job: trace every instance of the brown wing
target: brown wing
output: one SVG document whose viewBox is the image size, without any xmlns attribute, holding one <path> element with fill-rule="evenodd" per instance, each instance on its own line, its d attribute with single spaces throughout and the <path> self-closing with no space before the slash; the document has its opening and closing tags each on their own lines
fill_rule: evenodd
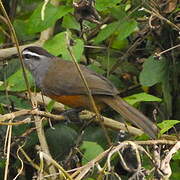
<svg viewBox="0 0 180 180">
<path fill-rule="evenodd" d="M 52 64 L 49 68 L 49 70 L 46 74 L 43 81 L 43 85 L 47 88 L 42 88 L 43 92 L 48 95 L 48 94 L 52 95 L 82 95 L 87 94 L 87 91 L 82 80 L 81 79 L 79 74 L 75 66 L 72 62 L 68 61 L 65 61 L 58 58 L 56 58 L 52 59 L 53 63 Z M 117 89 L 113 86 L 111 82 L 104 77 L 90 70 L 83 65 L 80 65 L 80 67 L 84 76 L 93 95 L 116 95 L 119 93 Z M 48 77 L 53 77 L 51 78 L 46 78 Z"/>
</svg>

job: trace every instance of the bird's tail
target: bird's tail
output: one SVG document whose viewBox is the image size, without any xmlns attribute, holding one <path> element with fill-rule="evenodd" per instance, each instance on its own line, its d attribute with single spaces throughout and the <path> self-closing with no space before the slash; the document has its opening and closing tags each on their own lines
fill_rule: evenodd
<svg viewBox="0 0 180 180">
<path fill-rule="evenodd" d="M 158 129 L 156 125 L 144 115 L 139 111 L 135 108 L 130 105 L 120 98 L 120 97 L 117 96 L 113 98 L 112 97 L 110 98 L 105 97 L 104 99 L 102 96 L 102 101 L 106 104 L 108 105 L 123 116 L 124 118 L 128 120 L 135 125 L 141 129 L 152 138 L 154 139 L 156 138 L 158 133 Z"/>
</svg>

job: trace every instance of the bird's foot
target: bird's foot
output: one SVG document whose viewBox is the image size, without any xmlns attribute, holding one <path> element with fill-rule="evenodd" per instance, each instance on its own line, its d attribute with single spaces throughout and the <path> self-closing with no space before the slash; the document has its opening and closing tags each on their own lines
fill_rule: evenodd
<svg viewBox="0 0 180 180">
<path fill-rule="evenodd" d="M 79 115 L 79 113 L 84 109 L 82 108 L 72 108 L 74 109 L 69 109 L 64 111 L 61 115 L 63 115 L 65 118 L 68 124 L 70 122 L 80 123 L 81 121 Z"/>
</svg>

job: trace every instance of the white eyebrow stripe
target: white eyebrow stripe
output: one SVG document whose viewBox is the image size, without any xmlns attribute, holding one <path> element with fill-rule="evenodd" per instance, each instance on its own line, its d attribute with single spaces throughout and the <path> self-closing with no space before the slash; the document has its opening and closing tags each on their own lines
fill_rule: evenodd
<svg viewBox="0 0 180 180">
<path fill-rule="evenodd" d="M 28 55 L 40 57 L 44 57 L 44 56 L 33 52 L 27 51 L 25 51 L 21 54 L 26 55 Z"/>
</svg>

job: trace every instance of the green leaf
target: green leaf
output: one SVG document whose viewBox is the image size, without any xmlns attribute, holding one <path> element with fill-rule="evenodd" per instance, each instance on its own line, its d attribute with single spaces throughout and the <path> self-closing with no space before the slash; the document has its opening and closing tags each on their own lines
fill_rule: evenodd
<svg viewBox="0 0 180 180">
<path fill-rule="evenodd" d="M 62 58 L 67 60 L 71 60 L 72 59 L 67 49 L 67 45 L 66 32 L 63 32 L 56 35 L 51 39 L 45 42 L 44 44 L 44 48 L 48 50 L 51 53 L 56 56 L 62 55 Z M 74 44 L 76 45 L 72 46 L 72 51 L 74 54 L 77 60 L 79 61 L 81 57 L 84 50 L 84 45 L 83 41 L 79 39 L 75 39 L 74 42 Z"/>
<path fill-rule="evenodd" d="M 137 27 L 137 22 L 134 20 L 128 19 L 130 20 L 120 20 L 107 25 L 104 29 L 102 29 L 94 40 L 95 45 L 96 44 L 106 39 L 115 32 L 119 35 L 118 36 L 117 38 L 120 42 L 121 41 L 128 37 Z"/>
<path fill-rule="evenodd" d="M 140 102 L 152 102 L 150 101 L 156 102 L 160 102 L 163 100 L 159 98 L 149 94 L 143 92 L 143 93 L 134 94 L 123 99 L 126 100 L 129 104 L 133 105 Z"/>
<path fill-rule="evenodd" d="M 180 160 L 180 150 L 178 151 L 177 151 L 173 157 L 173 160 Z"/>
<path fill-rule="evenodd" d="M 67 16 L 64 16 L 62 24 L 63 27 L 70 29 L 80 30 L 80 24 L 76 21 L 75 17 L 69 14 L 65 15 Z"/>
<path fill-rule="evenodd" d="M 157 83 L 162 82 L 166 77 L 168 65 L 166 60 L 164 59 L 157 60 L 152 56 L 151 56 L 146 60 L 145 61 L 143 65 L 143 69 L 140 74 L 139 79 L 142 86 L 152 86 Z"/>
<path fill-rule="evenodd" d="M 35 37 L 34 33 L 33 35 L 30 35 L 28 32 L 28 27 L 29 29 L 27 21 L 17 19 L 16 18 L 13 24 L 13 25 L 18 36 L 18 39 L 21 40 L 25 41 L 26 40 L 31 40 Z"/>
<path fill-rule="evenodd" d="M 80 59 L 83 53 L 84 49 L 84 44 L 82 40 L 81 39 L 77 39 L 75 40 L 75 44 L 72 48 L 72 51 L 74 54 L 77 60 L 81 60 Z M 69 54 L 68 52 L 68 57 L 71 57 Z"/>
<path fill-rule="evenodd" d="M 80 148 L 81 150 L 85 150 L 84 155 L 82 159 L 82 163 L 83 165 L 87 163 L 96 157 L 105 150 L 98 144 L 94 142 L 86 141 L 84 141 Z"/>
<path fill-rule="evenodd" d="M 41 19 L 41 15 L 42 5 L 41 3 L 35 10 L 29 19 L 28 24 L 28 32 L 32 34 L 33 33 L 41 32 L 42 31 L 53 25 L 59 19 L 65 15 L 70 12 L 72 12 L 72 8 L 67 6 L 62 6 L 56 7 L 49 3 L 50 4 L 47 4 L 45 11 L 45 15 L 44 20 Z"/>
<path fill-rule="evenodd" d="M 106 148 L 108 144 L 107 139 L 104 135 L 104 132 L 101 127 L 94 124 L 91 125 L 87 127 L 86 128 L 83 135 L 83 141 L 97 142 L 95 143 L 99 144 L 104 150 Z M 108 135 L 109 135 L 111 139 L 113 139 L 117 137 L 117 133 L 114 131 L 108 131 Z"/>
<path fill-rule="evenodd" d="M 6 104 L 10 104 L 9 99 L 12 103 L 13 102 L 14 107 L 23 109 L 27 109 L 31 108 L 31 107 L 30 103 L 26 100 L 15 96 L 11 95 L 8 96 L 8 100 L 7 97 L 5 95 L 1 95 L 0 98 L 0 102 Z"/>
<path fill-rule="evenodd" d="M 161 129 L 160 134 L 163 134 L 173 127 L 174 125 L 180 123 L 180 120 L 164 120 L 163 122 L 158 124 L 158 125 Z"/>
<path fill-rule="evenodd" d="M 121 20 L 125 18 L 126 16 L 127 18 L 127 12 L 126 14 L 124 5 L 120 5 L 122 6 L 117 6 L 109 8 L 110 11 L 113 17 L 119 20 Z"/>
<path fill-rule="evenodd" d="M 51 112 L 54 106 L 55 102 L 54 100 L 51 100 L 48 104 L 46 108 L 47 111 L 50 112 Z"/>
<path fill-rule="evenodd" d="M 87 66 L 89 67 L 88 68 L 96 72 L 97 73 L 102 75 L 105 74 L 105 70 L 104 70 L 96 65 L 95 64 L 91 64 Z"/>
<path fill-rule="evenodd" d="M 134 32 L 137 27 L 137 22 L 135 20 L 129 19 L 131 20 L 124 20 L 121 24 L 118 31 L 118 35 L 117 39 L 120 41 L 124 40 L 126 38 L 133 32 Z"/>
<path fill-rule="evenodd" d="M 26 123 L 28 124 L 22 124 L 19 126 L 17 126 L 13 127 L 13 135 L 17 137 L 22 135 L 23 133 L 27 132 L 27 130 L 31 128 L 31 127 L 30 123 Z M 20 120 L 18 121 L 23 120 L 21 119 L 26 117 L 25 116 L 21 116 L 21 118 L 17 118 L 16 119 L 17 121 Z"/>
<path fill-rule="evenodd" d="M 52 38 L 48 40 L 44 43 L 43 47 L 51 53 L 56 56 L 63 55 L 65 52 L 65 50 L 67 54 L 67 45 L 66 40 L 67 42 L 66 37 L 66 32 L 62 32 L 60 33 L 59 33 Z"/>
<path fill-rule="evenodd" d="M 116 76 L 112 74 L 107 78 L 115 85 L 116 88 L 121 89 L 125 88 L 124 85 L 123 81 L 121 79 Z"/>
<path fill-rule="evenodd" d="M 8 78 L 7 79 L 7 86 L 6 88 L 5 83 L 1 86 L 0 87 L 0 91 L 4 91 L 7 88 L 8 91 L 14 91 L 18 92 L 19 91 L 23 91 L 27 90 L 26 84 L 24 78 L 23 79 L 23 74 L 22 69 L 20 69 Z M 30 86 L 34 84 L 33 78 L 32 78 L 31 74 L 27 71 L 26 75 L 27 74 L 28 81 L 29 79 Z"/>
<path fill-rule="evenodd" d="M 140 74 L 139 78 L 141 85 L 146 86 L 152 86 L 157 83 L 161 83 L 162 85 L 162 90 L 166 107 L 166 116 L 169 117 L 171 116 L 172 112 L 172 97 L 171 93 L 172 89 L 170 84 L 170 80 L 169 77 L 170 77 L 168 68 L 169 68 L 168 64 L 168 60 L 163 58 L 163 59 L 158 60 L 151 56 L 145 61 L 143 65 L 143 69 Z"/>
<path fill-rule="evenodd" d="M 121 2 L 121 0 L 96 0 L 96 5 L 95 5 L 97 10 L 100 11 L 107 9 L 109 7 L 117 6 L 116 5 L 116 4 Z"/>
<path fill-rule="evenodd" d="M 25 147 L 26 151 L 30 151 L 35 147 L 33 146 L 38 145 L 36 144 L 40 142 L 39 141 L 37 136 L 37 132 L 32 132 L 28 137 L 28 141 L 26 141 Z"/>
<path fill-rule="evenodd" d="M 116 37 L 112 42 L 112 43 L 111 47 L 115 49 L 120 49 L 121 50 L 127 48 L 128 44 L 128 40 L 127 39 L 121 40 L 121 39 L 120 36 Z M 119 37 L 120 39 L 118 39 Z"/>
<path fill-rule="evenodd" d="M 69 153 L 71 149 L 75 144 L 77 139 L 77 132 L 73 129 L 72 128 L 65 125 L 61 123 L 58 124 L 53 126 L 53 128 L 48 128 L 46 132 L 45 133 L 48 144 L 51 152 L 53 156 L 56 160 L 60 161 L 64 160 L 64 159 Z"/>
<path fill-rule="evenodd" d="M 3 67 L 3 69 L 0 65 L 0 80 L 5 80 L 3 78 L 5 73 L 7 78 L 8 78 L 21 68 L 21 66 L 19 60 L 20 59 L 10 59 L 12 60 L 8 62 L 8 66 Z M 1 81 L 2 84 L 0 84 L 0 87 L 3 83 Z"/>
<path fill-rule="evenodd" d="M 109 24 L 99 32 L 96 38 L 94 38 L 94 43 L 96 44 L 100 42 L 101 42 L 106 39 L 117 30 L 120 25 L 120 22 L 118 21 L 114 22 Z"/>
<path fill-rule="evenodd" d="M 171 177 L 168 179 L 173 180 L 179 180 L 180 175 L 179 168 L 179 160 L 173 161 L 175 160 L 171 160 L 170 166 L 171 164 L 172 173 Z"/>
</svg>

